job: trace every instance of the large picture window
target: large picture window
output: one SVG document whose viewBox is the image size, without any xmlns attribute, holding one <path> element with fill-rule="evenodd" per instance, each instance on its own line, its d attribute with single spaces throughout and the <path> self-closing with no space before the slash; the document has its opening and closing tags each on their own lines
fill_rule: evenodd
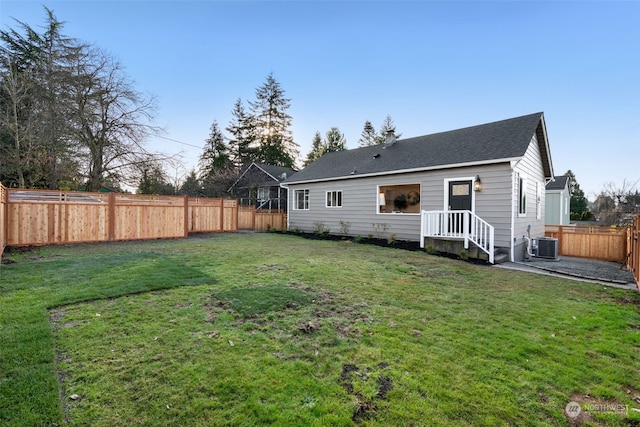
<svg viewBox="0 0 640 427">
<path fill-rule="evenodd" d="M 420 213 L 421 208 L 420 197 L 420 184 L 406 184 L 402 185 L 397 185 L 379 186 L 378 197 L 378 213 Z"/>
<path fill-rule="evenodd" d="M 293 206 L 294 210 L 309 210 L 309 192 L 308 188 L 303 190 L 294 190 L 294 204 Z"/>
<path fill-rule="evenodd" d="M 327 191 L 326 194 L 326 207 L 342 207 L 342 191 Z"/>
</svg>

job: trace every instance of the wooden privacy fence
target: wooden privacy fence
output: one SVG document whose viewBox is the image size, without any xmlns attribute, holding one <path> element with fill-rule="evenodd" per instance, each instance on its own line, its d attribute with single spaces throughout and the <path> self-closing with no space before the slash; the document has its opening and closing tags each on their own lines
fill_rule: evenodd
<svg viewBox="0 0 640 427">
<path fill-rule="evenodd" d="M 634 219 L 628 233 L 628 251 L 627 266 L 633 273 L 637 285 L 640 291 L 640 219 L 640 215 L 637 215 Z"/>
<path fill-rule="evenodd" d="M 258 209 L 253 206 L 240 206 L 238 209 L 238 229 L 247 229 L 259 231 L 265 231 L 271 229 L 282 230 L 286 230 L 287 226 L 287 218 L 286 213 L 282 210 Z"/>
<path fill-rule="evenodd" d="M 610 261 L 623 262 L 626 260 L 628 252 L 627 245 L 627 239 L 628 228 L 614 227 L 582 226 L 570 226 L 548 225 L 545 228 L 545 236 L 558 239 L 558 251 L 560 255 L 597 259 Z"/>
<path fill-rule="evenodd" d="M 200 199 L 177 196 L 137 195 L 113 193 L 95 193 L 7 189 L 5 199 L 4 219 L 7 246 L 45 245 L 52 244 L 185 237 L 191 232 L 208 232 L 237 231 L 237 200 Z"/>
<path fill-rule="evenodd" d="M 238 205 L 237 200 L 205 198 L 188 198 L 188 232 L 209 232 L 232 231 L 237 231 L 238 227 Z"/>
<path fill-rule="evenodd" d="M 7 192 L 5 187 L 0 184 L 0 258 L 7 243 L 7 233 L 6 235 L 7 227 L 6 218 L 7 196 Z"/>
</svg>

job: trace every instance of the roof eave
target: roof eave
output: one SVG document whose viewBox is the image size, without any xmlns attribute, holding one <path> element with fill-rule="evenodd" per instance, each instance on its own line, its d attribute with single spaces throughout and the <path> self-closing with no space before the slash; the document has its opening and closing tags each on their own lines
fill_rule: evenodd
<svg viewBox="0 0 640 427">
<path fill-rule="evenodd" d="M 544 119 L 544 114 L 541 114 L 540 121 L 536 129 L 536 136 L 538 140 L 539 147 L 543 158 L 543 167 L 545 174 L 545 178 L 552 180 L 554 179 L 554 173 L 550 150 L 546 127 L 546 123 Z"/>
<path fill-rule="evenodd" d="M 505 158 L 455 164 L 450 164 L 426 167 L 418 168 L 394 170 L 389 171 L 341 176 L 295 181 L 290 181 L 286 182 L 286 185 L 292 185 L 322 182 L 338 181 L 348 179 L 355 179 L 372 177 L 393 175 L 420 172 L 425 172 L 435 170 L 450 169 L 504 163 L 508 163 L 514 161 L 518 161 L 523 157 L 516 157 L 514 158 Z"/>
</svg>

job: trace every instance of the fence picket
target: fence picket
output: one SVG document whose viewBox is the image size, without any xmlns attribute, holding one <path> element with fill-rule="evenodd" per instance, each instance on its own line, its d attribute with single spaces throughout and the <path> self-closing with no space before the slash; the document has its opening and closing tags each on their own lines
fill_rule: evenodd
<svg viewBox="0 0 640 427">
<path fill-rule="evenodd" d="M 277 229 L 286 230 L 286 214 L 280 210 L 261 210 L 240 208 L 237 200 L 111 193 L 66 192 L 45 190 L 7 189 L 0 185 L 0 253 L 5 246 L 20 246 L 109 241 L 185 237 L 190 233 L 205 232 L 234 232 L 241 228 L 249 228 L 258 230 Z"/>
<path fill-rule="evenodd" d="M 565 226 L 547 225 L 545 228 L 545 236 L 550 237 L 558 238 L 558 250 L 560 255 L 588 258 L 620 262 L 624 262 L 627 255 L 627 228 L 613 227 L 579 226 Z"/>
</svg>

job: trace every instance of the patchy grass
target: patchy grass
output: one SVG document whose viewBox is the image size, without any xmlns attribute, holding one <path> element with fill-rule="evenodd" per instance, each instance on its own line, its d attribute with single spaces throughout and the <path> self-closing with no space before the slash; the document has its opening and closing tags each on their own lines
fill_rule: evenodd
<svg viewBox="0 0 640 427">
<path fill-rule="evenodd" d="M 640 298 L 636 292 L 474 265 L 419 253 L 341 242 L 312 241 L 280 234 L 218 235 L 179 240 L 50 247 L 4 255 L 14 262 L 0 266 L 0 423 L 4 425 L 323 425 L 607 425 L 638 425 L 640 390 Z M 564 409 L 571 400 L 580 403 L 586 409 L 575 419 L 567 418 Z"/>
</svg>

